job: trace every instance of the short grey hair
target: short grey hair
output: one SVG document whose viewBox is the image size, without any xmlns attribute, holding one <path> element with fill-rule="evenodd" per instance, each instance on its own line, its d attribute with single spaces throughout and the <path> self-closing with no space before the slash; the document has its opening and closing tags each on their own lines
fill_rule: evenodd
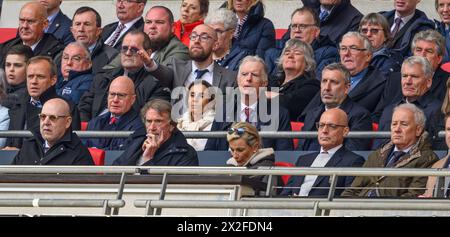
<svg viewBox="0 0 450 237">
<path fill-rule="evenodd" d="M 413 65 L 417 64 L 421 65 L 422 70 L 426 77 L 431 78 L 433 77 L 434 73 L 434 71 L 432 67 L 430 62 L 425 57 L 419 56 L 411 56 L 404 60 L 402 66 L 405 65 L 413 66 Z"/>
<path fill-rule="evenodd" d="M 414 104 L 410 103 L 403 103 L 405 104 L 401 104 L 395 107 L 393 111 L 395 113 L 397 110 L 402 109 L 406 109 L 413 113 L 416 125 L 420 126 L 424 128 L 426 123 L 426 117 L 423 111 L 418 107 Z"/>
<path fill-rule="evenodd" d="M 411 51 L 414 52 L 414 50 L 418 41 L 425 41 L 434 43 L 436 45 L 436 49 L 437 53 L 439 56 L 443 56 L 445 52 L 445 40 L 444 38 L 438 31 L 434 30 L 424 30 L 426 31 L 421 31 L 415 34 L 415 35 L 412 41 L 411 47 Z"/>
<path fill-rule="evenodd" d="M 226 31 L 227 30 L 236 29 L 236 28 L 238 24 L 238 19 L 235 13 L 232 11 L 228 9 L 224 8 L 221 8 L 209 13 L 206 18 L 205 17 L 204 23 L 208 25 L 215 24 L 223 24 Z"/>
<path fill-rule="evenodd" d="M 343 64 L 339 63 L 331 63 L 323 68 L 322 72 L 326 70 L 333 71 L 339 71 L 344 77 L 345 82 L 346 84 L 350 84 L 351 80 L 351 75 L 349 71 Z"/>
<path fill-rule="evenodd" d="M 354 31 L 350 31 L 343 35 L 342 39 L 347 38 L 348 37 L 355 37 L 362 41 L 364 49 L 365 49 L 372 54 L 373 52 L 373 48 L 368 38 L 364 35 L 358 32 Z M 341 45 L 342 40 L 339 44 L 339 48 Z"/>
<path fill-rule="evenodd" d="M 248 62 L 257 62 L 263 65 L 263 74 L 261 78 L 262 78 L 263 82 L 268 82 L 268 70 L 266 65 L 263 59 L 258 56 L 254 56 L 250 55 L 245 57 L 244 57 L 240 63 L 238 73 L 238 79 L 241 72 L 242 65 L 243 65 Z"/>
<path fill-rule="evenodd" d="M 299 49 L 303 51 L 305 62 L 305 71 L 308 72 L 315 72 L 316 67 L 316 63 L 314 57 L 314 52 L 311 46 L 308 44 L 298 39 L 291 39 L 286 42 L 285 46 L 282 51 L 281 55 L 277 63 L 278 68 L 282 69 L 282 63 L 283 65 L 285 51 L 291 49 Z"/>
<path fill-rule="evenodd" d="M 75 46 L 83 50 L 86 56 L 86 58 L 88 61 L 92 61 L 91 58 L 91 54 L 86 46 L 80 42 L 76 41 L 70 43 L 64 48 L 67 48 L 69 46 Z M 64 50 L 63 51 L 64 53 Z"/>
</svg>

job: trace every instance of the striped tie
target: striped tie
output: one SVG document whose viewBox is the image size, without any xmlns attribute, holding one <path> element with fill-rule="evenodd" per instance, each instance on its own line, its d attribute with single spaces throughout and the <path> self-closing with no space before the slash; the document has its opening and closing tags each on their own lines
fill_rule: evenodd
<svg viewBox="0 0 450 237">
<path fill-rule="evenodd" d="M 108 45 L 112 47 L 114 47 L 114 46 L 120 35 L 122 31 L 125 27 L 125 25 L 121 23 L 120 22 L 113 35 L 113 36 L 107 44 Z"/>
</svg>

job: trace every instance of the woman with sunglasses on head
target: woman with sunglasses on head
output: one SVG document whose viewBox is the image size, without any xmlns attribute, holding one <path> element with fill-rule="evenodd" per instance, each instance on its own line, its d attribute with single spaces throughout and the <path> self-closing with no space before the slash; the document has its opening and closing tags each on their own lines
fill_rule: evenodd
<svg viewBox="0 0 450 237">
<path fill-rule="evenodd" d="M 402 55 L 390 49 L 391 39 L 390 27 L 388 22 L 384 16 L 378 13 L 369 13 L 368 15 L 364 16 L 359 25 L 359 32 L 364 35 L 368 38 L 374 50 L 371 65 L 383 73 L 384 76 L 388 76 L 389 72 L 400 71 L 401 65 L 403 61 Z"/>
<path fill-rule="evenodd" d="M 180 19 L 174 23 L 174 33 L 182 43 L 189 47 L 190 37 L 191 33 L 195 27 L 203 23 L 204 19 L 208 13 L 209 7 L 209 0 L 182 0 L 181 2 L 180 15 Z"/>
<path fill-rule="evenodd" d="M 233 124 L 229 130 L 227 135 L 227 139 L 232 157 L 226 162 L 227 165 L 239 167 L 256 168 L 264 166 L 274 166 L 275 158 L 275 154 L 273 148 L 261 148 L 261 137 L 260 137 L 257 129 L 249 123 L 245 122 L 239 122 Z M 248 176 L 251 185 L 255 190 L 258 196 L 260 191 L 265 191 L 268 180 L 268 176 L 260 175 Z"/>
<path fill-rule="evenodd" d="M 215 98 L 212 92 L 212 86 L 207 81 L 202 80 L 198 81 L 195 81 L 190 84 L 188 88 L 187 105 L 187 110 L 179 120 L 178 118 L 177 127 L 180 131 L 210 131 L 212 124 L 214 120 L 215 112 Z M 187 139 L 188 144 L 195 148 L 195 150 L 200 151 L 204 150 L 207 140 L 208 139 Z"/>
</svg>

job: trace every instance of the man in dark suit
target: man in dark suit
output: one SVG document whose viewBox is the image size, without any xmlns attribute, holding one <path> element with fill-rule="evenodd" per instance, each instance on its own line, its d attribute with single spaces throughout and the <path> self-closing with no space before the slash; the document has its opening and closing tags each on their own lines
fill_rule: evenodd
<svg viewBox="0 0 450 237">
<path fill-rule="evenodd" d="M 147 70 L 154 76 L 161 81 L 164 86 L 173 89 L 177 87 L 186 87 L 194 81 L 197 80 L 205 80 L 215 87 L 219 88 L 223 94 L 226 92 L 226 88 L 229 87 L 234 88 L 236 83 L 236 73 L 230 70 L 223 68 L 213 61 L 213 52 L 217 45 L 217 34 L 214 29 L 206 25 L 202 24 L 195 27 L 192 32 L 189 48 L 189 55 L 192 60 L 186 61 L 178 60 L 174 58 L 167 66 L 159 65 L 152 59 L 148 53 L 143 52 L 142 57 L 145 63 Z"/>
<path fill-rule="evenodd" d="M 450 74 L 441 68 L 443 58 L 445 54 L 445 39 L 440 33 L 434 30 L 427 30 L 417 33 L 412 41 L 411 50 L 414 56 L 421 56 L 427 58 L 431 65 L 433 71 L 433 75 L 431 87 L 429 90 L 431 94 L 433 94 L 436 99 L 442 102 L 444 99 L 447 89 L 446 84 Z M 372 116 L 374 121 L 378 122 L 382 112 L 389 104 L 396 101 L 400 101 L 403 97 L 401 86 L 401 72 L 391 73 L 386 83 L 385 89 L 379 102 Z"/>
<path fill-rule="evenodd" d="M 54 59 L 57 54 L 64 49 L 64 45 L 51 34 L 44 32 L 48 25 L 47 14 L 46 9 L 40 4 L 36 2 L 29 2 L 22 7 L 19 16 L 18 36 L 1 44 L 0 45 L 0 60 L 1 66 L 3 69 L 7 52 L 13 45 L 23 44 L 31 47 L 35 56 L 39 55 L 48 56 Z"/>
<path fill-rule="evenodd" d="M 268 77 L 266 68 L 263 60 L 257 56 L 247 56 L 242 61 L 238 73 L 238 88 L 226 94 L 226 102 L 223 103 L 222 111 L 216 109 L 217 114 L 210 131 L 225 131 L 229 129 L 234 122 L 243 121 L 251 123 L 260 131 L 291 131 L 289 113 L 286 108 L 280 106 L 277 97 L 269 101 L 264 92 L 268 83 Z M 266 148 L 270 147 L 276 150 L 292 150 L 293 146 L 292 139 L 273 139 L 263 138 L 261 147 Z M 219 139 L 214 139 L 207 140 L 205 150 L 228 150 L 228 144 L 227 140 L 223 138 Z M 237 96 L 237 100 L 233 99 Z"/>
<path fill-rule="evenodd" d="M 13 108 L 9 110 L 10 121 L 9 130 L 22 130 L 39 131 L 39 122 L 38 115 L 42 109 L 42 105 L 47 101 L 54 98 L 63 98 L 57 95 L 55 88 L 55 84 L 57 80 L 56 71 L 56 67 L 51 58 L 44 56 L 35 56 L 28 61 L 26 66 L 27 92 L 19 99 L 19 103 Z M 80 120 L 78 111 L 75 105 L 69 102 L 72 120 L 72 126 L 73 130 L 80 130 Z M 5 149 L 16 149 L 22 147 L 22 138 L 7 138 Z"/>
<path fill-rule="evenodd" d="M 87 129 L 89 131 L 133 131 L 143 129 L 144 126 L 139 115 L 139 112 L 132 107 L 136 99 L 133 81 L 129 77 L 121 76 L 113 80 L 108 91 L 108 112 L 102 115 L 96 117 L 89 121 Z M 86 140 L 85 144 L 89 147 L 94 147 L 109 150 L 122 150 L 126 149 L 127 145 L 130 140 L 125 138 L 91 138 Z"/>
<path fill-rule="evenodd" d="M 45 30 L 46 33 L 52 34 L 59 40 L 64 43 L 65 46 L 71 42 L 75 41 L 70 31 L 70 28 L 73 22 L 61 11 L 60 7 L 62 3 L 62 0 L 35 0 L 46 8 L 48 17 L 47 18 L 49 22 L 49 26 Z"/>
<path fill-rule="evenodd" d="M 328 110 L 323 113 L 317 125 L 318 129 L 318 141 L 320 145 L 320 152 L 317 152 L 305 155 L 299 157 L 296 163 L 296 167 L 361 167 L 364 162 L 364 158 L 350 151 L 343 146 L 344 137 L 348 134 L 349 130 L 346 112 L 338 108 L 334 108 Z M 306 196 L 313 197 L 327 197 L 330 183 L 329 176 L 321 176 L 307 175 L 305 176 L 292 176 L 280 195 Z M 339 176 L 337 182 L 336 187 L 335 196 L 340 196 L 345 187 L 349 187 L 355 177 L 345 176 Z"/>
<path fill-rule="evenodd" d="M 394 10 L 383 12 L 379 12 L 384 16 L 385 16 L 389 23 L 393 39 L 392 40 L 392 48 L 401 53 L 405 57 L 411 55 L 409 51 L 410 49 L 411 41 L 415 34 L 421 31 L 429 29 L 434 29 L 434 22 L 429 19 L 428 18 L 425 13 L 415 8 L 420 1 L 421 0 L 394 0 Z"/>
<path fill-rule="evenodd" d="M 91 55 L 92 65 L 92 71 L 94 75 L 101 71 L 104 66 L 108 64 L 112 59 L 118 55 L 119 51 L 112 47 L 103 43 L 100 37 L 102 31 L 101 24 L 101 17 L 98 12 L 94 9 L 89 7 L 84 6 L 77 9 L 73 15 L 71 31 L 76 41 L 84 44 L 89 51 Z M 120 56 L 119 61 L 120 63 Z"/>
<path fill-rule="evenodd" d="M 132 141 L 126 149 L 113 163 L 113 165 L 146 166 L 198 166 L 199 161 L 195 149 L 187 143 L 186 139 L 180 130 L 177 129 L 176 124 L 171 117 L 172 106 L 169 102 L 158 99 L 149 101 L 143 108 L 141 116 L 145 124 L 145 129 L 136 130 L 131 136 Z"/>
<path fill-rule="evenodd" d="M 88 150 L 82 143 L 76 134 L 72 132 L 71 126 L 72 118 L 70 114 L 70 106 L 65 100 L 58 98 L 47 100 L 43 106 L 42 110 L 37 119 L 40 121 L 40 132 L 33 131 L 33 137 L 25 140 L 23 146 L 13 160 L 12 165 L 95 165 Z"/>
<path fill-rule="evenodd" d="M 120 50 L 122 43 L 123 39 L 127 32 L 137 29 L 142 31 L 144 23 L 142 16 L 147 0 L 116 0 L 116 15 L 119 21 L 104 26 L 101 36 L 102 41 L 106 44 L 119 50 Z"/>
<path fill-rule="evenodd" d="M 370 65 L 373 49 L 369 40 L 363 35 L 357 32 L 348 32 L 343 37 L 339 45 L 339 51 L 341 63 L 350 71 L 350 89 L 348 95 L 354 102 L 366 108 L 369 112 L 373 112 L 383 92 L 386 79 L 381 72 L 375 69 Z"/>
<path fill-rule="evenodd" d="M 412 56 L 404 60 L 401 70 L 402 77 L 401 82 L 402 99 L 394 101 L 384 109 L 381 115 L 379 123 L 379 130 L 384 131 L 390 131 L 391 127 L 391 120 L 394 108 L 395 107 L 401 104 L 410 103 L 414 104 L 424 112 L 427 118 L 431 118 L 434 114 L 439 113 L 441 106 L 441 102 L 437 100 L 430 90 L 432 84 L 433 70 L 431 65 L 426 58 L 419 56 Z M 376 139 L 373 144 L 373 148 L 377 148 L 386 140 Z M 425 125 L 425 130 L 429 130 L 430 126 L 430 122 Z"/>
<path fill-rule="evenodd" d="M 118 68 L 109 70 L 104 73 L 98 74 L 95 76 L 92 84 L 89 90 L 84 93 L 78 105 L 82 121 L 88 121 L 92 118 L 107 112 L 107 91 L 109 86 L 113 79 L 123 75 L 127 76 L 133 80 L 135 88 L 136 100 L 133 106 L 138 112 L 146 102 L 153 98 L 160 98 L 169 100 L 170 94 L 168 90 L 161 87 L 160 82 L 148 73 L 144 67 L 144 63 L 138 53 L 141 51 L 150 51 L 150 46 L 149 39 L 147 35 L 141 31 L 137 30 L 133 30 L 124 37 L 123 45 L 121 51 L 121 62 L 122 66 Z"/>
<path fill-rule="evenodd" d="M 355 103 L 348 95 L 350 87 L 350 73 L 341 63 L 334 63 L 333 64 L 327 65 L 322 72 L 321 88 L 320 92 L 314 97 L 305 109 L 299 119 L 300 121 L 304 122 L 303 131 L 317 131 L 315 123 L 319 121 L 320 117 L 324 111 L 334 108 L 339 108 L 346 112 L 349 119 L 348 124 L 351 131 L 368 131 L 372 130 L 372 124 L 370 116 L 370 112 L 363 107 Z M 366 150 L 370 148 L 371 139 L 344 139 L 344 146 L 350 150 Z M 298 150 L 310 150 L 317 151 L 320 147 L 319 142 L 315 139 L 299 139 Z"/>
</svg>

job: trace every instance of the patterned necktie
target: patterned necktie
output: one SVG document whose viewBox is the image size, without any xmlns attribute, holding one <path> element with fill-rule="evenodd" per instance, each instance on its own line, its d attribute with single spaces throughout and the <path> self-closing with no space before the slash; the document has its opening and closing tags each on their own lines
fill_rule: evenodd
<svg viewBox="0 0 450 237">
<path fill-rule="evenodd" d="M 319 16 L 320 20 L 320 22 L 322 22 L 329 16 L 329 12 L 327 11 L 322 11 Z"/>
<path fill-rule="evenodd" d="M 125 27 L 125 25 L 121 23 L 120 22 L 114 33 L 111 39 L 107 44 L 108 45 L 112 47 L 114 47 L 114 46 L 120 35 L 122 31 Z"/>
<path fill-rule="evenodd" d="M 400 26 L 402 22 L 402 20 L 400 17 L 395 19 L 395 24 L 394 28 L 391 33 L 392 33 L 392 36 L 395 36 L 398 32 L 400 30 Z"/>
<path fill-rule="evenodd" d="M 36 107 L 38 108 L 42 108 L 42 103 L 39 101 L 31 100 L 30 103 L 31 104 Z"/>
<path fill-rule="evenodd" d="M 401 151 L 395 151 L 389 161 L 386 166 L 386 168 L 394 167 L 397 162 L 402 156 L 406 154 L 405 152 Z"/>
<path fill-rule="evenodd" d="M 206 73 L 210 71 L 207 69 L 202 70 L 196 69 L 195 72 L 196 75 L 195 80 L 199 79 Z"/>
<path fill-rule="evenodd" d="M 245 121 L 249 123 L 250 121 L 250 108 L 248 107 L 247 106 L 244 110 L 244 112 L 246 116 L 246 120 Z"/>
</svg>

